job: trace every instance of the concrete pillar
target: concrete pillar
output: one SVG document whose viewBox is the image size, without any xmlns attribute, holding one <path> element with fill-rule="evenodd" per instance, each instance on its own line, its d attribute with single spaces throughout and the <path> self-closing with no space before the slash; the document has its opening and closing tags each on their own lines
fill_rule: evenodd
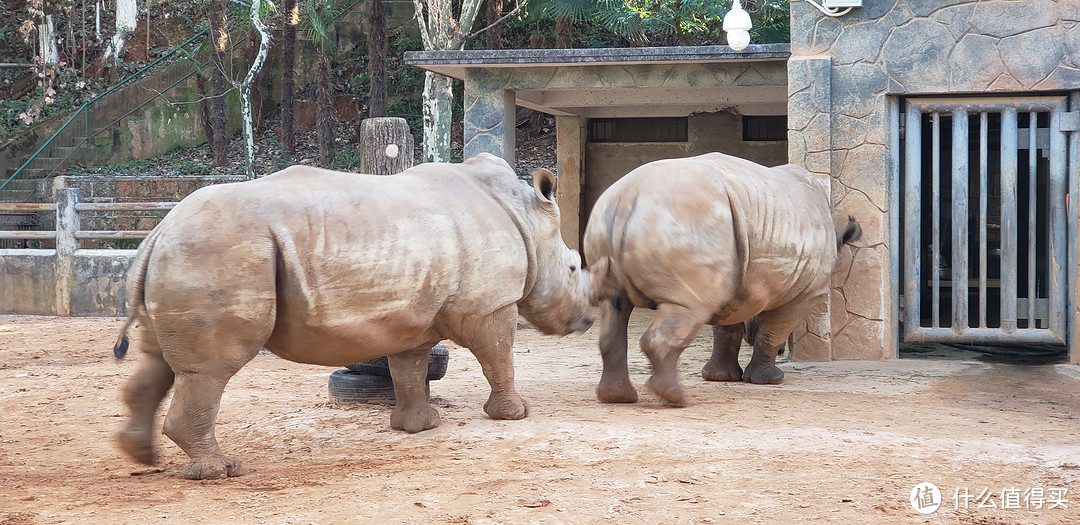
<svg viewBox="0 0 1080 525">
<path fill-rule="evenodd" d="M 586 119 L 575 116 L 557 116 L 556 121 L 557 145 L 557 200 L 561 213 L 561 231 L 564 242 L 572 249 L 581 250 L 581 241 L 587 217 L 582 217 L 582 199 L 584 188 L 584 149 L 587 136 L 585 126 Z"/>
<path fill-rule="evenodd" d="M 465 76 L 463 100 L 464 106 L 463 157 L 468 158 L 484 152 L 496 155 L 507 161 L 511 166 L 515 166 L 516 130 L 516 95 L 514 91 L 506 89 L 509 79 L 509 72 L 470 69 Z"/>
<path fill-rule="evenodd" d="M 831 76 L 831 57 L 827 56 L 791 57 L 788 62 L 789 94 L 788 114 L 789 132 L 789 162 L 804 167 L 818 177 L 826 179 L 826 188 L 832 173 Z M 831 293 L 801 325 L 794 330 L 789 339 L 792 360 L 805 361 L 828 361 L 832 359 L 831 320 Z"/>
<path fill-rule="evenodd" d="M 75 283 L 74 274 L 74 255 L 79 246 L 75 234 L 80 229 L 79 218 L 75 208 L 79 198 L 79 190 L 75 188 L 65 188 L 59 190 L 56 195 L 56 247 L 55 254 L 56 282 L 56 315 L 67 316 L 71 314 L 71 305 L 72 291 Z"/>
</svg>

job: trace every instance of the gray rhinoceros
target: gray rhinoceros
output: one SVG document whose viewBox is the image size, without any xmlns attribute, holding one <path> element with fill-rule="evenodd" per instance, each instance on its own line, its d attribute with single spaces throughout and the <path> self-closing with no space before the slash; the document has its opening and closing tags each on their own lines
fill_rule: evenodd
<svg viewBox="0 0 1080 525">
<path fill-rule="evenodd" d="M 642 165 L 615 182 L 599 197 L 590 215 L 584 238 L 586 261 L 604 261 L 607 276 L 599 293 L 602 320 L 599 343 L 604 369 L 596 394 L 603 402 L 636 402 L 637 394 L 629 379 L 627 360 L 627 324 L 634 306 L 657 309 L 656 317 L 641 338 L 641 347 L 654 369 L 647 386 L 668 404 L 682 407 L 686 401 L 676 375 L 677 358 L 705 324 L 713 325 L 714 351 L 701 373 L 706 380 L 742 380 L 760 384 L 781 382 L 784 374 L 774 363 L 787 336 L 826 295 L 841 243 L 857 240 L 862 231 L 854 218 L 835 229 L 824 184 L 799 166 L 787 165 L 771 168 L 717 152 L 694 157 L 656 161 Z M 737 359 L 745 322 L 754 353 L 744 372 Z"/>
<path fill-rule="evenodd" d="M 459 164 L 426 163 L 392 176 L 374 176 L 295 166 L 257 180 L 202 188 L 181 201 L 141 244 L 127 279 L 128 315 L 114 350 L 119 359 L 127 350 L 126 331 L 137 318 L 136 344 L 146 354 L 122 392 L 131 416 L 116 438 L 121 450 L 147 465 L 156 460 L 151 429 L 156 410 L 172 385 L 176 389 L 164 423 L 164 432 L 192 458 L 183 477 L 203 480 L 244 474 L 239 462 L 225 457 L 216 441 L 214 427 L 222 392 L 229 379 L 264 347 L 282 358 L 309 364 L 347 365 L 387 355 L 397 401 L 390 418 L 391 427 L 414 433 L 437 426 L 440 413 L 428 404 L 425 386 L 430 347 L 446 338 L 472 350 L 492 388 L 483 410 L 494 419 L 526 418 L 530 408 L 515 390 L 512 348 L 519 314 L 550 335 L 584 331 L 591 325 L 590 303 L 595 301 L 592 274 L 582 270 L 580 256 L 564 244 L 559 233 L 560 214 L 554 198 L 555 177 L 546 170 L 535 170 L 533 189 L 519 182 L 510 166 L 500 158 L 484 153 Z"/>
</svg>

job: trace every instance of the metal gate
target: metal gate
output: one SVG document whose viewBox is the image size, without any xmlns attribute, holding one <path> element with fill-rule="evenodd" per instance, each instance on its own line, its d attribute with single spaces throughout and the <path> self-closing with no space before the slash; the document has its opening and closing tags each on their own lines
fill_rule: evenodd
<svg viewBox="0 0 1080 525">
<path fill-rule="evenodd" d="M 1066 316 L 1071 295 L 1067 264 L 1075 234 L 1069 227 L 1068 192 L 1071 185 L 1066 131 L 1076 130 L 1078 112 L 1068 113 L 1068 98 L 1064 96 L 1013 97 L 907 98 L 902 117 L 897 102 L 894 106 L 894 146 L 900 147 L 894 166 L 901 190 L 893 202 L 903 214 L 898 223 L 901 248 L 903 342 L 1066 344 L 1069 320 Z"/>
</svg>

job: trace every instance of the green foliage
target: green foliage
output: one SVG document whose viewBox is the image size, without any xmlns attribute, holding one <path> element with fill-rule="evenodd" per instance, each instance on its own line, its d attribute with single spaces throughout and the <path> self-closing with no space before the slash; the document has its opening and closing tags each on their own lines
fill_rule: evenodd
<svg viewBox="0 0 1080 525">
<path fill-rule="evenodd" d="M 358 171 L 362 157 L 361 145 L 357 144 L 348 144 L 343 147 L 338 148 L 332 168 L 346 171 Z"/>
<path fill-rule="evenodd" d="M 313 0 L 309 2 L 299 2 L 301 11 L 300 25 L 299 29 L 307 34 L 316 45 L 321 53 L 330 55 L 337 46 L 332 36 L 332 27 L 335 21 L 341 14 L 341 10 L 337 0 Z"/>
<path fill-rule="evenodd" d="M 548 17 L 567 17 L 579 24 L 598 26 L 638 44 L 653 43 L 665 36 L 677 37 L 679 44 L 690 45 L 721 41 L 723 16 L 731 9 L 732 0 L 542 0 L 532 7 Z M 754 43 L 789 42 L 789 0 L 744 0 L 742 5 L 750 14 L 755 27 L 751 34 Z M 598 34 L 591 33 L 581 42 L 588 47 L 595 47 Z"/>
<path fill-rule="evenodd" d="M 80 80 L 77 70 L 57 66 L 27 69 L 27 75 L 37 75 L 36 84 L 30 95 L 17 99 L 5 99 L 0 102 L 0 137 L 5 137 L 35 122 L 67 112 L 82 104 L 85 84 Z"/>
<path fill-rule="evenodd" d="M 423 119 L 423 110 L 422 95 L 424 84 L 424 70 L 405 64 L 404 55 L 405 51 L 423 50 L 423 44 L 419 37 L 406 35 L 404 31 L 399 31 L 389 38 L 387 64 L 387 116 L 404 118 L 415 135 L 422 129 Z"/>
<path fill-rule="evenodd" d="M 149 170 L 149 162 L 144 159 L 137 159 L 118 164 L 89 167 L 84 170 L 88 173 L 109 174 L 132 174 L 145 172 Z"/>
<path fill-rule="evenodd" d="M 177 173 L 183 176 L 207 176 L 213 173 L 212 167 L 203 163 L 188 159 L 183 159 L 176 167 Z"/>
</svg>

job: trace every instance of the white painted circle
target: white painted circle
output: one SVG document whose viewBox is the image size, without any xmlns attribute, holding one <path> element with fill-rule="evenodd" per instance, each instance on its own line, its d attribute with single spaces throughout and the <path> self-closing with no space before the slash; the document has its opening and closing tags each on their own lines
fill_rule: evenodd
<svg viewBox="0 0 1080 525">
<path fill-rule="evenodd" d="M 937 511 L 941 504 L 941 494 L 938 488 L 933 483 L 923 482 L 915 486 L 910 493 L 909 501 L 913 509 L 921 514 L 928 515 Z"/>
</svg>

